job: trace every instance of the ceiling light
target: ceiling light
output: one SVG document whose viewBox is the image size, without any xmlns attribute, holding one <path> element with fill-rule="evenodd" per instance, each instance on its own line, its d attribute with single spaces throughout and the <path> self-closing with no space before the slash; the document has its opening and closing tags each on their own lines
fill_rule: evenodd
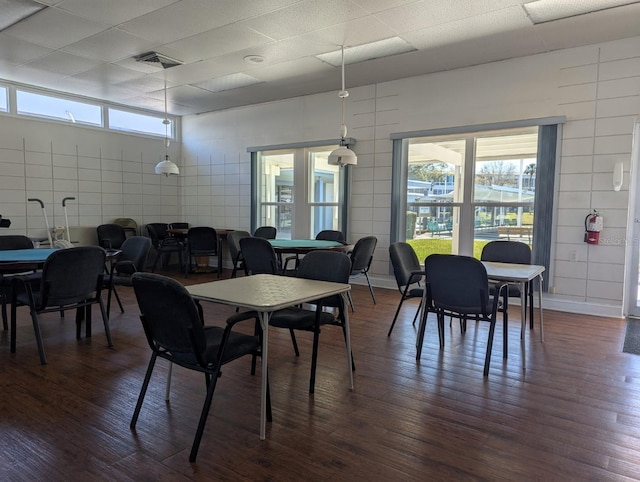
<svg viewBox="0 0 640 482">
<path fill-rule="evenodd" d="M 179 175 L 179 167 L 169 159 L 168 149 L 170 145 L 169 130 L 169 126 L 172 122 L 168 119 L 167 98 L 167 89 L 166 80 L 165 78 L 164 87 L 164 104 L 165 116 L 163 123 L 165 126 L 165 154 L 164 159 L 159 162 L 155 167 L 155 174 L 163 174 L 167 177 L 170 175 Z"/>
<path fill-rule="evenodd" d="M 0 5 L 2 8 L 2 14 L 0 17 L 0 31 L 10 27 L 22 21 L 47 7 L 47 6 L 32 0 L 1 0 Z"/>
<path fill-rule="evenodd" d="M 329 154 L 328 159 L 329 164 L 342 166 L 349 165 L 357 165 L 357 155 L 350 149 L 346 140 L 347 133 L 347 129 L 345 121 L 345 103 L 349 93 L 345 87 L 345 76 L 344 47 L 342 47 L 341 75 L 342 87 L 338 94 L 342 105 L 342 123 L 340 131 L 341 138 L 340 142 L 340 146 Z"/>
<path fill-rule="evenodd" d="M 263 63 L 265 59 L 262 56 L 258 55 L 247 55 L 242 59 L 246 62 L 254 64 L 258 64 Z"/>
<path fill-rule="evenodd" d="M 417 50 L 417 49 L 399 37 L 392 37 L 386 39 L 356 46 L 345 48 L 343 47 L 338 50 L 322 54 L 315 56 L 319 59 L 336 67 L 340 66 L 343 58 L 342 54 L 343 50 L 348 55 L 350 64 L 396 55 Z"/>
<path fill-rule="evenodd" d="M 639 3 L 640 0 L 537 0 L 522 5 L 533 24 L 538 24 L 585 14 L 636 3 Z"/>
</svg>

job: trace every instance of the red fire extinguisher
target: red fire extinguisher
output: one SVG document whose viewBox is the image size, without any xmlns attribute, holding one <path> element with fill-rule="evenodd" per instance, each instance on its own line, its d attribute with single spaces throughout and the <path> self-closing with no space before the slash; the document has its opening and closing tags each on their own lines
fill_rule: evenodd
<svg viewBox="0 0 640 482">
<path fill-rule="evenodd" d="M 587 244 L 591 244 L 595 245 L 599 244 L 599 239 L 600 233 L 603 228 L 603 217 L 595 210 L 585 217 L 585 231 L 584 240 Z"/>
</svg>

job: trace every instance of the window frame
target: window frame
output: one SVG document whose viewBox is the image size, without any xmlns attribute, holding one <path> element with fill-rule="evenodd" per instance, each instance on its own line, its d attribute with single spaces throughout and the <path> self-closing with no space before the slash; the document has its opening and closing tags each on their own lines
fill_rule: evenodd
<svg viewBox="0 0 640 482">
<path fill-rule="evenodd" d="M 497 131 L 534 126 L 538 126 L 538 143 L 536 196 L 534 202 L 533 250 L 531 262 L 550 268 L 553 218 L 555 199 L 556 158 L 559 151 L 558 140 L 558 129 L 566 120 L 565 116 L 544 118 L 510 122 L 401 133 L 395 133 L 390 136 L 393 142 L 392 157 L 392 199 L 391 242 L 406 241 L 406 224 L 408 161 L 408 146 L 411 139 L 422 137 L 461 136 L 473 134 L 479 136 L 490 131 Z M 487 203 L 475 203 L 471 191 L 463 196 L 470 202 L 446 203 L 450 206 L 460 208 L 460 223 L 473 223 L 475 206 Z M 462 245 L 457 247 L 457 253 L 470 255 L 473 253 L 473 236 L 462 237 Z M 465 175 L 473 179 L 474 169 L 473 163 L 468 163 L 465 167 Z M 464 183 L 466 189 L 472 190 L 474 181 Z M 475 151 L 467 154 L 475 161 Z M 508 203 L 518 208 L 523 203 Z M 475 141 L 469 147 L 475 150 Z M 545 281 L 545 290 L 548 282 L 548 277 Z"/>
</svg>

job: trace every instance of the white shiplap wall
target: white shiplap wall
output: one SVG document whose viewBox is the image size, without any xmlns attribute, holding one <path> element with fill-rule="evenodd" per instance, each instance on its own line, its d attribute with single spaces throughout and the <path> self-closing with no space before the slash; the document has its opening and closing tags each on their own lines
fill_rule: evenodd
<svg viewBox="0 0 640 482">
<path fill-rule="evenodd" d="M 44 216 L 38 203 L 27 202 L 27 198 L 39 198 L 44 202 L 50 226 L 64 225 L 64 212 L 61 202 L 64 197 L 76 197 L 75 201 L 67 202 L 67 208 L 72 237 L 86 243 L 92 242 L 97 225 L 110 222 L 119 217 L 133 218 L 140 226 L 148 222 L 179 219 L 180 212 L 178 179 L 174 177 L 167 178 L 153 174 L 154 167 L 164 152 L 164 142 L 160 139 L 152 139 L 91 128 L 82 128 L 53 122 L 36 120 L 8 115 L 0 115 L 0 214 L 12 221 L 11 228 L 2 230 L 1 234 L 25 234 L 36 237 L 46 237 Z M 176 145 L 172 150 L 175 158 L 180 148 Z"/>
</svg>

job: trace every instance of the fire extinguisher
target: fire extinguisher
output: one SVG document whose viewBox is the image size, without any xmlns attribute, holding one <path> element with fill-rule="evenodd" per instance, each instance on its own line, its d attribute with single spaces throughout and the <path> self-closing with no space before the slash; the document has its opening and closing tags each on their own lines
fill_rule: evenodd
<svg viewBox="0 0 640 482">
<path fill-rule="evenodd" d="M 603 228 L 603 217 L 594 209 L 592 213 L 588 214 L 585 218 L 585 229 L 584 242 L 595 245 L 599 244 L 599 240 L 600 234 Z"/>
</svg>

